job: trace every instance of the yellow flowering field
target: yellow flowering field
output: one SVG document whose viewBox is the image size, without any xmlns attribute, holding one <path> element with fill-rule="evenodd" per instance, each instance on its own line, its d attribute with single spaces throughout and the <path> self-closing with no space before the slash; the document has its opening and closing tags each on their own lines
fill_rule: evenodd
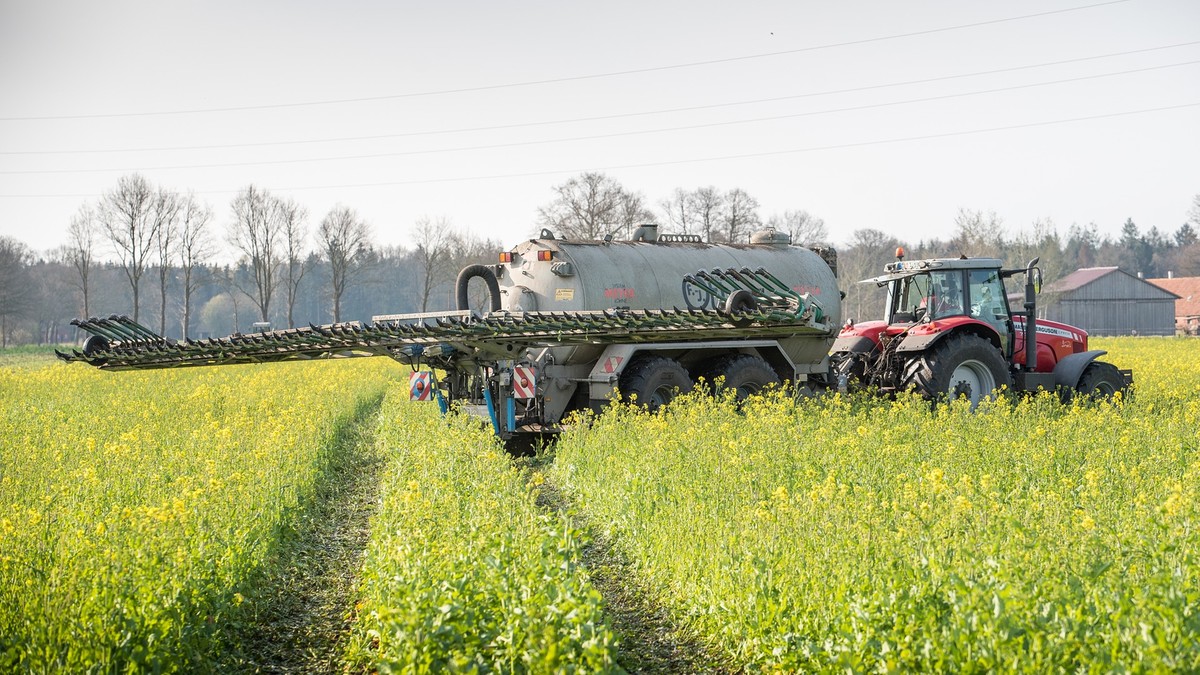
<svg viewBox="0 0 1200 675">
<path fill-rule="evenodd" d="M 1117 337 L 1092 343 L 1110 352 L 1106 360 L 1135 370 L 1136 395 L 1117 404 L 1062 403 L 1049 396 L 1000 400 L 971 414 L 962 403 L 936 408 L 910 397 L 894 401 L 834 396 L 801 402 L 776 393 L 741 404 L 694 395 L 654 417 L 628 406 L 616 407 L 563 435 L 550 475 L 640 570 L 639 584 L 731 659 L 754 670 L 849 671 L 1195 672 L 1200 665 L 1200 340 Z"/>
<path fill-rule="evenodd" d="M 391 388 L 380 414 L 377 437 L 388 464 L 384 472 L 380 510 L 373 520 L 347 656 L 350 667 L 383 672 L 414 673 L 471 672 L 602 672 L 614 669 L 615 640 L 603 621 L 600 595 L 593 589 L 581 564 L 583 539 L 564 517 L 539 508 L 533 489 L 488 428 L 463 414 L 441 418 L 435 405 L 410 403 L 406 385 Z"/>
<path fill-rule="evenodd" d="M 104 373 L 88 367 L 47 362 L 0 368 L 0 670 L 83 672 L 204 670 L 226 639 L 229 627 L 249 617 L 255 575 L 296 516 L 328 462 L 339 431 L 378 402 L 386 382 L 398 371 L 385 362 L 373 360 L 191 369 L 137 373 Z"/>
</svg>

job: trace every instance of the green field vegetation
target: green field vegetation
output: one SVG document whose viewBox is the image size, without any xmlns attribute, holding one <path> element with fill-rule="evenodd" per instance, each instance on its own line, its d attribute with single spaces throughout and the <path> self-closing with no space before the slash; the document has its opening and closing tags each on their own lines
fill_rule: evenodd
<svg viewBox="0 0 1200 675">
<path fill-rule="evenodd" d="M 0 670 L 42 672 L 207 670 L 243 622 L 252 619 L 259 574 L 281 538 L 287 536 L 328 463 L 340 430 L 378 403 L 388 379 L 399 371 L 373 360 L 111 374 L 84 367 L 42 362 L 39 367 L 0 367 L 0 620 Z"/>
<path fill-rule="evenodd" d="M 753 670 L 979 672 L 1183 672 L 1200 670 L 1200 532 L 1200 455 L 1200 341 L 1143 338 L 1093 341 L 1115 364 L 1136 369 L 1137 394 L 1116 405 L 1083 403 L 1065 406 L 1048 396 L 983 405 L 975 415 L 959 404 L 931 409 L 916 398 L 891 401 L 836 397 L 798 402 L 780 394 L 738 405 L 696 394 L 656 418 L 629 407 L 615 408 L 562 437 L 550 478 L 579 504 L 592 523 L 632 561 L 644 589 L 725 654 Z"/>
<path fill-rule="evenodd" d="M 55 358 L 54 346 L 20 346 L 0 349 L 0 368 L 26 368 L 46 366 L 54 362 Z M 58 347 L 65 350 L 69 347 Z"/>
<path fill-rule="evenodd" d="M 584 562 L 589 538 L 604 542 L 638 603 L 667 610 L 669 621 L 644 627 L 667 635 L 675 625 L 701 640 L 692 651 L 756 671 L 995 671 L 1168 672 L 1200 670 L 1200 535 L 1195 533 L 1200 507 L 1200 341 L 1125 337 L 1093 342 L 1137 376 L 1137 395 L 1114 404 L 1063 404 L 1049 397 L 998 400 L 971 414 L 961 403 L 932 409 L 921 400 L 834 396 L 800 401 L 778 393 L 741 404 L 696 394 L 672 405 L 659 417 L 620 405 L 563 435 L 551 464 L 514 461 L 481 423 L 458 414 L 442 419 L 435 405 L 409 403 L 402 370 L 382 359 L 114 374 L 48 362 L 45 351 L 5 355 L 0 374 L 0 671 L 179 671 L 271 667 L 271 662 L 246 657 L 245 629 L 264 623 L 267 603 L 294 590 L 271 586 L 271 569 L 321 499 L 351 499 L 344 486 L 322 489 L 353 437 L 373 439 L 357 453 L 382 463 L 378 502 L 361 564 L 350 554 L 353 593 L 333 608 L 350 622 L 336 670 L 395 672 L 590 672 L 619 670 L 611 599 L 600 598 Z M 538 501 L 552 485 L 580 510 L 571 516 Z"/>
<path fill-rule="evenodd" d="M 385 401 L 377 440 L 388 462 L 383 480 L 381 509 L 373 522 L 348 656 L 353 666 L 384 672 L 425 673 L 456 672 L 596 672 L 611 669 L 615 650 L 612 635 L 604 625 L 599 594 L 592 588 L 581 564 L 582 538 L 563 517 L 542 511 L 535 502 L 535 492 L 488 429 L 463 415 L 440 419 L 435 405 L 408 403 L 408 387 L 394 387 Z"/>
</svg>

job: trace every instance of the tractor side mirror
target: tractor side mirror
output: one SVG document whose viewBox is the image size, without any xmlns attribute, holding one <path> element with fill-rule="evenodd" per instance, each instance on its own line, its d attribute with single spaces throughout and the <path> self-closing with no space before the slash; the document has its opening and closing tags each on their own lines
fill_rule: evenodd
<svg viewBox="0 0 1200 675">
<path fill-rule="evenodd" d="M 1043 282 L 1042 277 L 1042 273 L 1040 268 L 1033 268 L 1033 282 L 1034 288 L 1036 293 L 1040 294 L 1042 289 Z"/>
</svg>

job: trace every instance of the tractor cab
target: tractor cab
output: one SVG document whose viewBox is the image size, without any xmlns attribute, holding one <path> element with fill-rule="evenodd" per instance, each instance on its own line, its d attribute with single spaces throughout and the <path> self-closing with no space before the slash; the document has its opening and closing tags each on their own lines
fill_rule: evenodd
<svg viewBox="0 0 1200 675">
<path fill-rule="evenodd" d="M 842 336 L 857 335 L 869 332 L 881 337 L 930 335 L 970 325 L 972 331 L 989 340 L 1006 356 L 1010 356 L 1014 340 L 1014 325 L 1004 286 L 1000 259 L 990 258 L 938 259 L 903 261 L 901 249 L 898 261 L 886 265 L 886 274 L 862 281 L 886 287 L 885 315 L 882 321 L 864 322 L 843 331 Z"/>
<path fill-rule="evenodd" d="M 1001 278 L 999 260 L 986 259 L 938 261 L 919 261 L 928 267 L 889 274 L 886 323 L 891 326 L 902 326 L 963 317 L 985 323 L 995 331 L 1003 348 L 1011 342 L 1012 332 L 1011 314 Z"/>
<path fill-rule="evenodd" d="M 904 261 L 903 249 L 897 249 L 897 261 L 887 264 L 883 275 L 862 281 L 887 288 L 884 320 L 846 323 L 830 353 L 838 388 L 863 384 L 888 392 L 916 389 L 931 398 L 966 395 L 973 405 L 1002 387 L 1031 392 L 1040 389 L 1107 395 L 1129 388 L 1130 374 L 1095 359 L 1105 352 L 1087 349 L 1087 333 L 1075 327 L 1036 319 L 1036 294 L 1042 278 L 1035 259 L 1022 269 L 1003 269 L 1001 260 L 994 258 L 947 258 Z M 1025 280 L 1024 312 L 1012 312 L 1003 280 L 1020 274 Z"/>
</svg>

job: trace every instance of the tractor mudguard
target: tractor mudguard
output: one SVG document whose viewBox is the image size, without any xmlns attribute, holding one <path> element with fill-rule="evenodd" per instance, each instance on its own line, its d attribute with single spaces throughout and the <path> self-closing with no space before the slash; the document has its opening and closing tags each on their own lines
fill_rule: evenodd
<svg viewBox="0 0 1200 675">
<path fill-rule="evenodd" d="M 849 352 L 869 352 L 876 348 L 876 343 L 869 338 L 861 336 L 848 336 L 838 338 L 830 349 L 830 353 Z"/>
<path fill-rule="evenodd" d="M 896 349 L 896 353 L 911 352 L 923 352 L 951 332 L 949 331 L 943 331 L 934 333 L 915 335 L 906 335 Z"/>
<path fill-rule="evenodd" d="M 1077 386 L 1084 371 L 1089 364 L 1097 358 L 1107 353 L 1105 350 L 1091 350 L 1066 356 L 1057 363 L 1053 371 L 1056 385 L 1065 389 L 1074 390 Z"/>
<path fill-rule="evenodd" d="M 940 319 L 927 325 L 919 324 L 908 331 L 896 349 L 896 353 L 909 353 L 924 352 L 932 348 L 936 344 L 948 336 L 969 332 L 988 340 L 999 350 L 1000 346 L 1000 338 L 993 327 L 976 319 L 963 316 L 957 316 L 944 319 Z"/>
</svg>

